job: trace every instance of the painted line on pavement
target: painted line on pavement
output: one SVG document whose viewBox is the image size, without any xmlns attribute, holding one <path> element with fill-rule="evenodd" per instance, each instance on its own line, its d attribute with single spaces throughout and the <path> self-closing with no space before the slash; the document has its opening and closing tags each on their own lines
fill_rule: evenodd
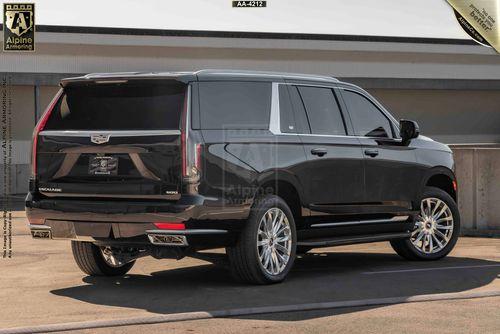
<svg viewBox="0 0 500 334">
<path fill-rule="evenodd" d="M 468 299 L 500 296 L 500 290 L 496 291 L 450 293 L 427 295 L 356 300 L 299 304 L 233 309 L 226 310 L 179 313 L 151 316 L 135 317 L 120 319 L 102 320 L 64 323 L 43 325 L 27 327 L 20 327 L 0 329 L 0 334 L 15 334 L 42 333 L 63 331 L 138 325 L 166 323 L 184 321 L 242 316 L 288 312 L 308 311 L 352 307 L 358 307 L 380 305 L 388 305 L 406 303 L 449 300 Z"/>
<path fill-rule="evenodd" d="M 361 274 L 388 274 L 395 273 L 416 272 L 424 271 L 445 270 L 464 269 L 481 268 L 496 267 L 500 267 L 500 263 L 498 264 L 481 265 L 459 266 L 440 267 L 428 268 L 424 268 L 404 269 L 398 270 L 376 271 L 372 271 L 364 272 Z"/>
</svg>

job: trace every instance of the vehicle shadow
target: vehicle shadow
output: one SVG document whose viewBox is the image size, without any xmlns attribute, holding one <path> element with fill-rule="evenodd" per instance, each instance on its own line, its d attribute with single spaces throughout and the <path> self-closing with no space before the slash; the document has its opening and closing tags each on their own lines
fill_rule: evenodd
<svg viewBox="0 0 500 334">
<path fill-rule="evenodd" d="M 355 253 L 334 252 L 336 253 L 312 253 L 297 259 L 293 270 L 285 283 L 265 286 L 257 286 L 241 284 L 234 281 L 226 267 L 209 264 L 154 272 L 151 276 L 133 274 L 118 278 L 84 277 L 83 281 L 87 284 L 50 291 L 55 295 L 67 297 L 93 304 L 133 308 L 161 314 L 197 311 L 207 311 L 253 307 L 339 301 L 446 293 L 466 291 L 488 285 L 500 275 L 500 267 L 498 262 L 469 258 L 449 257 L 437 262 L 408 262 L 393 254 Z M 430 268 L 463 267 L 473 266 L 475 268 L 424 270 Z M 425 269 L 417 271 L 393 271 L 409 269 Z M 329 314 L 336 314 L 342 310 L 333 311 Z"/>
</svg>

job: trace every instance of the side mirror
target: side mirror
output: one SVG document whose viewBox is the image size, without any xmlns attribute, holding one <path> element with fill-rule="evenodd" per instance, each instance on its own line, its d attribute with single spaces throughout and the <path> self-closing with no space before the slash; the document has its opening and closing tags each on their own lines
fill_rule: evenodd
<svg viewBox="0 0 500 334">
<path fill-rule="evenodd" d="M 410 143 L 411 139 L 418 137 L 419 133 L 419 128 L 418 124 L 414 121 L 410 120 L 406 120 L 402 119 L 401 121 L 400 119 L 400 135 L 402 139 L 402 144 L 407 145 Z"/>
</svg>

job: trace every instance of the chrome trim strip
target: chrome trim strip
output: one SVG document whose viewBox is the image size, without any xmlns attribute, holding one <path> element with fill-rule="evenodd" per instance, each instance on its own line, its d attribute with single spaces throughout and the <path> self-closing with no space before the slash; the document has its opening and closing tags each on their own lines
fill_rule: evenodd
<svg viewBox="0 0 500 334">
<path fill-rule="evenodd" d="M 109 135 L 112 137 L 126 137 L 149 136 L 172 135 L 180 135 L 182 131 L 178 130 L 143 130 L 145 131 L 137 130 L 108 130 L 110 131 L 102 130 L 44 130 L 39 133 L 40 135 L 47 136 L 55 136 L 78 137 L 89 137 L 98 134 Z"/>
<path fill-rule="evenodd" d="M 280 125 L 280 117 L 279 94 L 279 83 L 273 81 L 272 86 L 272 99 L 271 106 L 270 121 L 269 128 L 270 132 L 276 135 L 282 135 Z M 288 133 L 285 135 L 297 135 L 292 133 Z"/>
<path fill-rule="evenodd" d="M 219 234 L 224 234 L 228 232 L 227 230 L 215 229 L 194 229 L 176 230 L 166 229 L 163 229 L 159 230 L 146 230 L 145 233 L 148 234 L 167 234 L 188 235 Z"/>
<path fill-rule="evenodd" d="M 370 220 L 348 221 L 344 222 L 326 223 L 312 224 L 311 227 L 330 227 L 341 226 L 360 225 L 364 224 L 383 223 L 400 222 L 405 221 L 410 217 L 408 216 L 396 216 L 389 219 L 376 219 Z"/>
<path fill-rule="evenodd" d="M 28 228 L 29 226 L 30 230 L 51 230 L 51 227 L 46 225 L 29 224 L 28 223 Z"/>
</svg>

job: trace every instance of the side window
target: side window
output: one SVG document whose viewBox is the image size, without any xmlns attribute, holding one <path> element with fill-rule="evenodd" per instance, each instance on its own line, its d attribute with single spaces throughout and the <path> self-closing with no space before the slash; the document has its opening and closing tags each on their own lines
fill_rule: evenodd
<svg viewBox="0 0 500 334">
<path fill-rule="evenodd" d="M 390 122 L 384 114 L 370 101 L 365 97 L 357 93 L 343 89 L 342 95 L 349 111 L 354 128 L 355 134 L 359 136 L 393 138 Z"/>
<path fill-rule="evenodd" d="M 332 89 L 326 88 L 302 86 L 298 86 L 298 87 L 307 115 L 312 134 L 335 135 L 346 135 L 346 132 L 344 123 L 338 103 Z"/>
<path fill-rule="evenodd" d="M 218 81 L 214 82 L 199 82 L 200 113 L 201 129 L 269 129 L 269 123 L 271 104 L 271 83 L 267 82 L 239 82 Z"/>
<path fill-rule="evenodd" d="M 294 117 L 293 110 L 291 105 L 287 87 L 283 85 L 279 85 L 279 92 L 280 126 L 280 131 L 283 133 L 296 133 L 295 119 Z"/>
</svg>

